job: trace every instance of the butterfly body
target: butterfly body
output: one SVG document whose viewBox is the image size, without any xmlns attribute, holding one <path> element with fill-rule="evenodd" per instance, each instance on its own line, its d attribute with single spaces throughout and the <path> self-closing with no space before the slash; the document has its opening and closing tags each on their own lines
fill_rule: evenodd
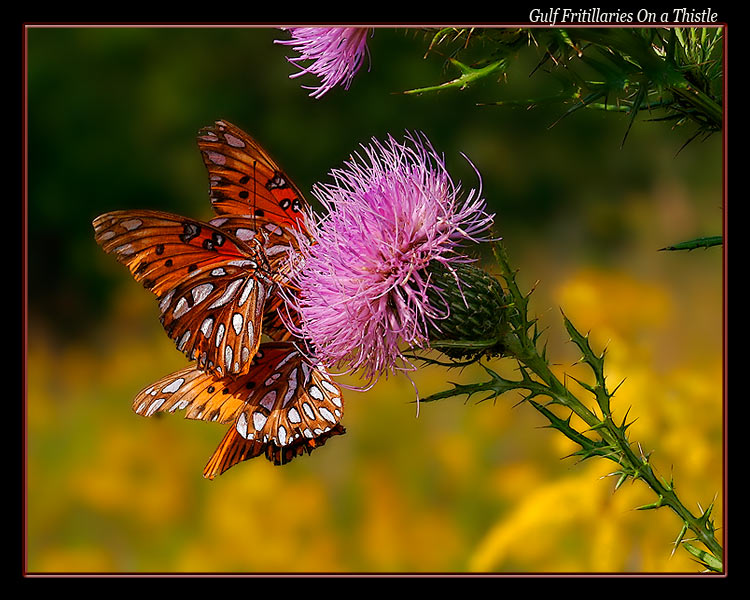
<svg viewBox="0 0 750 600">
<path fill-rule="evenodd" d="M 155 210 L 109 211 L 94 220 L 95 238 L 105 252 L 113 254 L 143 286 L 157 296 L 162 326 L 176 345 L 194 364 L 166 377 L 138 394 L 132 408 L 146 417 L 159 412 L 185 410 L 186 418 L 233 424 L 203 473 L 210 479 L 238 462 L 263 454 L 275 464 L 283 464 L 345 432 L 340 422 L 343 405 L 340 389 L 312 359 L 302 356 L 289 340 L 293 337 L 280 314 L 283 303 L 277 287 L 287 285 L 288 258 L 298 250 L 298 236 L 306 236 L 304 217 L 307 206 L 300 192 L 258 143 L 240 129 L 222 120 L 198 132 L 198 143 L 209 177 L 209 195 L 216 217 L 207 222 Z M 264 333 L 275 341 L 260 343 Z"/>
</svg>

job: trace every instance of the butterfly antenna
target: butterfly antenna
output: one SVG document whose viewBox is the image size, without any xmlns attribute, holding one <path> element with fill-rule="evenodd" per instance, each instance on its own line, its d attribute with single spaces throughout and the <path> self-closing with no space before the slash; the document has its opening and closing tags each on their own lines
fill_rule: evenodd
<svg viewBox="0 0 750 600">
<path fill-rule="evenodd" d="M 256 220 L 257 202 L 257 188 L 256 190 L 257 183 L 257 160 L 253 160 L 253 198 L 252 205 L 253 221 L 253 225 L 257 236 L 257 224 Z"/>
</svg>

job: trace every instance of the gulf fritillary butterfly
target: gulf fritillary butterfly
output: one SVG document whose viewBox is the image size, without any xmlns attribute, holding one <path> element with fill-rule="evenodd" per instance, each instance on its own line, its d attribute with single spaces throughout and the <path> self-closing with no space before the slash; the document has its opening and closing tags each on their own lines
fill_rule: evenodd
<svg viewBox="0 0 750 600">
<path fill-rule="evenodd" d="M 233 423 L 203 472 L 210 479 L 237 463 L 263 454 L 275 464 L 285 464 L 296 456 L 320 446 L 331 436 L 346 433 L 340 422 L 343 409 L 342 392 L 325 371 L 298 352 L 278 312 L 283 302 L 276 288 L 286 284 L 287 257 L 298 249 L 295 232 L 305 234 L 304 211 L 307 205 L 300 192 L 262 147 L 245 132 L 223 120 L 199 131 L 198 144 L 209 175 L 209 196 L 217 218 L 203 222 L 169 213 L 150 210 L 113 211 L 97 217 L 93 223 L 97 243 L 128 267 L 133 277 L 158 297 L 161 323 L 169 336 L 194 364 L 165 377 L 137 395 L 133 407 L 136 412 L 147 416 L 164 411 L 186 410 L 186 418 Z M 261 343 L 261 334 L 275 341 Z"/>
</svg>

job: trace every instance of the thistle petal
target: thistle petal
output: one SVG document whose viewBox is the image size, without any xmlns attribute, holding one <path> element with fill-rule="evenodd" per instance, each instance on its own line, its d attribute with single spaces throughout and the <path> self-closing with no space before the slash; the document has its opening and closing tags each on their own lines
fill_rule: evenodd
<svg viewBox="0 0 750 600">
<path fill-rule="evenodd" d="M 353 78 L 360 68 L 367 53 L 367 41 L 368 28 L 346 27 L 293 27 L 287 29 L 292 37 L 288 40 L 275 40 L 275 43 L 291 46 L 300 56 L 286 59 L 301 70 L 289 76 L 293 78 L 309 73 L 318 77 L 322 83 L 317 87 L 302 86 L 313 91 L 308 95 L 318 99 L 339 84 L 348 90 Z"/>
</svg>

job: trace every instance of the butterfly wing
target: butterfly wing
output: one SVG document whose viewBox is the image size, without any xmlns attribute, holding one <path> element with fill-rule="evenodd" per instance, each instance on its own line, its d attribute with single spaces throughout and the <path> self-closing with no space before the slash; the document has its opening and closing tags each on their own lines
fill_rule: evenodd
<svg viewBox="0 0 750 600">
<path fill-rule="evenodd" d="M 304 212 L 307 205 L 300 191 L 262 147 L 245 132 L 228 122 L 219 120 L 214 125 L 201 129 L 198 136 L 198 144 L 209 175 L 210 197 L 214 209 L 217 214 L 249 215 L 260 218 L 266 218 L 277 225 L 287 225 L 304 232 Z"/>
<path fill-rule="evenodd" d="M 185 411 L 186 418 L 233 424 L 206 466 L 204 475 L 211 479 L 239 462 L 263 454 L 276 465 L 283 464 L 324 444 L 330 437 L 346 433 L 340 422 L 344 410 L 341 390 L 323 369 L 312 364 L 299 353 L 293 344 L 286 342 L 268 342 L 261 345 L 252 361 L 250 372 L 240 377 L 219 377 L 191 366 L 163 378 L 136 396 L 132 407 L 139 414 L 150 416 L 158 412 Z"/>
<path fill-rule="evenodd" d="M 264 217 L 258 218 L 247 215 L 224 215 L 211 220 L 210 224 L 220 228 L 240 240 L 248 243 L 254 240 L 260 244 L 267 261 L 271 279 L 279 286 L 288 287 L 290 263 L 289 256 L 299 251 L 299 242 L 291 226 L 273 223 Z M 293 311 L 286 315 L 287 322 L 282 319 L 279 310 L 285 310 L 283 299 L 279 294 L 271 294 L 267 300 L 264 315 L 262 331 L 275 341 L 286 341 L 293 337 L 287 326 L 288 321 L 299 325 L 299 316 Z"/>
<path fill-rule="evenodd" d="M 161 313 L 160 319 L 169 336 L 189 358 L 198 360 L 200 367 L 222 374 L 238 374 L 246 371 L 260 341 L 264 306 L 274 284 L 267 276 L 268 263 L 257 243 L 246 243 L 218 227 L 164 212 L 145 211 L 116 211 L 102 215 L 94 220 L 95 238 L 105 252 L 114 254 L 118 261 L 126 265 L 134 277 L 157 296 Z"/>
<path fill-rule="evenodd" d="M 342 425 L 338 424 L 315 438 L 296 440 L 287 446 L 280 448 L 274 444 L 265 444 L 255 440 L 244 439 L 234 426 L 228 430 L 204 469 L 204 478 L 213 479 L 235 465 L 243 461 L 265 454 L 267 459 L 277 465 L 286 464 L 296 457 L 305 454 L 309 454 L 315 449 L 324 445 L 327 440 L 336 435 L 343 435 L 346 431 Z"/>
</svg>

